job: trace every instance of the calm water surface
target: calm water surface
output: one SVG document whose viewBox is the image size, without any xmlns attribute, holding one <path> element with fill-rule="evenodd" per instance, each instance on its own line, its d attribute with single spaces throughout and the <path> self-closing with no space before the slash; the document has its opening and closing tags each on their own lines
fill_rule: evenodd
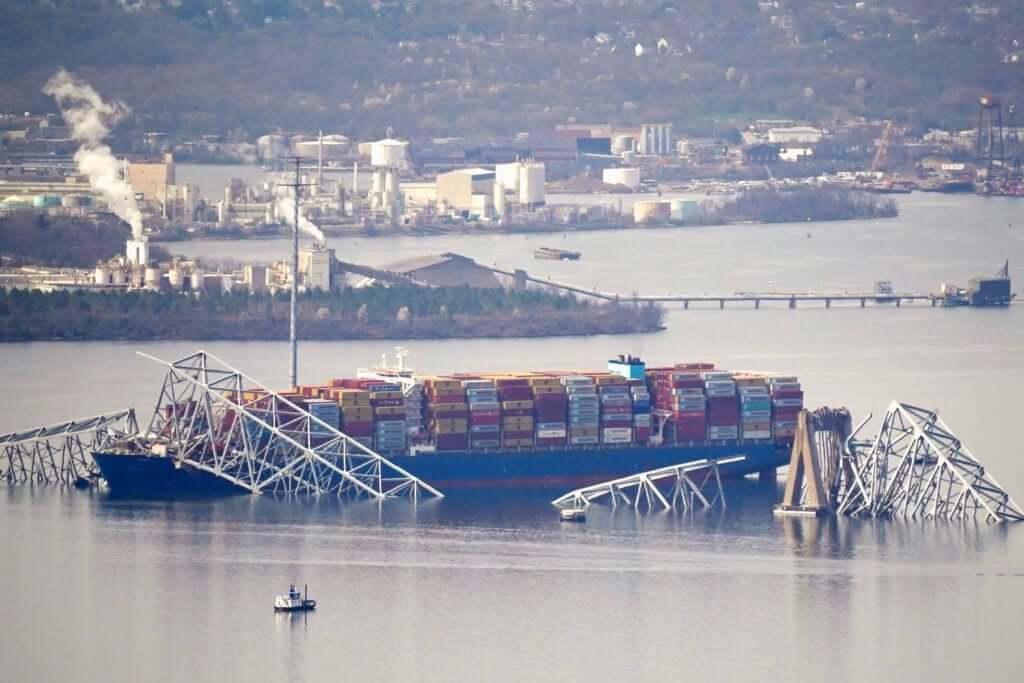
<svg viewBox="0 0 1024 683">
<path fill-rule="evenodd" d="M 236 498 L 192 502 L 124 501 L 103 494 L 8 488 L 0 498 L 0 575 L 8 589 L 0 605 L 5 632 L 0 644 L 4 680 L 350 680 L 541 680 L 650 679 L 793 680 L 1020 680 L 1018 616 L 1024 608 L 1024 526 L 893 522 L 774 520 L 770 512 L 778 486 L 739 481 L 729 487 L 725 512 L 645 515 L 599 508 L 584 525 L 559 525 L 544 495 L 521 499 L 455 498 L 413 506 Z M 708 358 L 724 366 L 799 373 L 810 405 L 848 405 L 858 417 L 881 412 L 896 398 L 935 408 L 1019 501 L 1024 495 L 1018 414 L 1024 375 L 1024 306 L 994 311 L 880 307 L 829 309 L 671 310 L 666 332 L 632 337 L 409 342 L 411 364 L 420 370 L 598 367 L 611 353 L 634 352 L 653 362 Z M 340 257 L 377 264 L 411 255 L 448 250 L 601 289 L 644 292 L 793 288 L 864 289 L 878 279 L 893 279 L 898 289 L 927 289 L 994 270 L 1008 257 L 1015 276 L 1024 260 L 1024 205 L 1007 201 L 913 195 L 901 199 L 902 217 L 890 221 L 557 235 L 336 241 Z M 40 343 L 0 346 L 0 432 L 133 405 L 145 415 L 155 400 L 161 368 L 133 354 L 137 349 L 169 360 L 203 346 L 272 386 L 285 384 L 288 364 L 284 343 Z M 311 381 L 376 363 L 386 342 L 303 343 L 300 376 Z M 307 617 L 274 616 L 271 599 L 291 581 L 308 582 L 322 609 Z M 183 252 L 272 260 L 284 253 L 284 244 L 244 242 L 173 245 Z M 538 244 L 562 244 L 585 252 L 578 264 L 534 262 L 528 256 Z"/>
</svg>

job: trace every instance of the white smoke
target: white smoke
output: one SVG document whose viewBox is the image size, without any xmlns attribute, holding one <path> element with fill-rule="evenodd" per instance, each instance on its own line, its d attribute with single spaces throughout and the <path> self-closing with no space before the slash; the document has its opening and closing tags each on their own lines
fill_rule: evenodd
<svg viewBox="0 0 1024 683">
<path fill-rule="evenodd" d="M 139 239 L 143 236 L 142 216 L 131 188 L 118 174 L 118 164 L 109 147 L 102 142 L 110 132 L 111 127 L 129 113 L 128 107 L 120 101 L 105 102 L 91 86 L 61 68 L 47 82 L 43 88 L 44 93 L 55 98 L 74 139 L 80 144 L 74 156 L 78 169 L 88 177 L 92 188 L 103 195 L 112 211 L 131 226 L 133 238 Z"/>
<path fill-rule="evenodd" d="M 289 196 L 280 196 L 277 201 L 277 211 L 278 215 L 282 221 L 290 225 L 293 224 L 295 208 L 294 199 Z M 316 241 L 322 243 L 326 241 L 324 233 L 311 221 L 307 217 L 303 215 L 300 208 L 299 219 L 299 229 L 308 234 Z"/>
</svg>

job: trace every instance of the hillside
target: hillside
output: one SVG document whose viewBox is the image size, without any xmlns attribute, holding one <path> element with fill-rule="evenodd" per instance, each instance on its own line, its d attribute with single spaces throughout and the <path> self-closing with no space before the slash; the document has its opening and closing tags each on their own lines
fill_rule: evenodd
<svg viewBox="0 0 1024 683">
<path fill-rule="evenodd" d="M 10 0 L 0 25 L 0 111 L 55 111 L 39 88 L 59 64 L 76 71 L 104 93 L 123 99 L 139 114 L 135 127 L 178 134 L 260 134 L 274 129 L 323 128 L 358 136 L 381 135 L 387 125 L 408 136 L 508 134 L 576 119 L 630 124 L 661 120 L 673 121 L 681 131 L 700 132 L 725 121 L 744 123 L 752 117 L 795 117 L 827 121 L 839 116 L 895 117 L 915 128 L 969 125 L 978 94 L 989 90 L 1011 101 L 1022 94 L 1024 59 L 1015 40 L 1024 33 L 1024 7 L 1019 3 L 968 3 L 961 0 L 869 0 L 859 3 L 816 0 L 634 0 L 494 0 L 339 1 L 335 0 Z"/>
</svg>

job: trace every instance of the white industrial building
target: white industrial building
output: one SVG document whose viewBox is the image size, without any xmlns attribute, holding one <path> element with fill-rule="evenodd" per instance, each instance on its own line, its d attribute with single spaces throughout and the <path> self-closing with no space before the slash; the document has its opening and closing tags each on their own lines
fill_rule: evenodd
<svg viewBox="0 0 1024 683">
<path fill-rule="evenodd" d="M 302 281 L 307 289 L 320 289 L 326 291 L 331 289 L 333 285 L 333 266 L 335 259 L 335 253 L 333 249 L 329 249 L 315 242 L 312 248 L 300 250 L 299 259 L 299 269 L 302 275 Z"/>
<path fill-rule="evenodd" d="M 801 145 L 820 143 L 824 137 L 823 132 L 819 129 L 807 126 L 794 126 L 783 128 L 773 128 L 768 131 L 768 142 L 774 144 Z"/>
</svg>

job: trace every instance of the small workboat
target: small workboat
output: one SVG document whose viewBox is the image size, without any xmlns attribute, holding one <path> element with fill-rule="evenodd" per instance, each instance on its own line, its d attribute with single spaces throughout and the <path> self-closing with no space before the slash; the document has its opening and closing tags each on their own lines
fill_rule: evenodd
<svg viewBox="0 0 1024 683">
<path fill-rule="evenodd" d="M 310 611 L 315 609 L 317 601 L 308 599 L 308 586 L 304 586 L 304 592 L 300 592 L 296 585 L 291 584 L 287 595 L 278 595 L 275 599 L 274 608 L 275 612 L 287 612 Z"/>
<path fill-rule="evenodd" d="M 586 519 L 586 513 L 584 508 L 571 508 L 569 509 L 564 509 L 560 510 L 560 520 L 566 522 L 584 522 Z"/>
</svg>

